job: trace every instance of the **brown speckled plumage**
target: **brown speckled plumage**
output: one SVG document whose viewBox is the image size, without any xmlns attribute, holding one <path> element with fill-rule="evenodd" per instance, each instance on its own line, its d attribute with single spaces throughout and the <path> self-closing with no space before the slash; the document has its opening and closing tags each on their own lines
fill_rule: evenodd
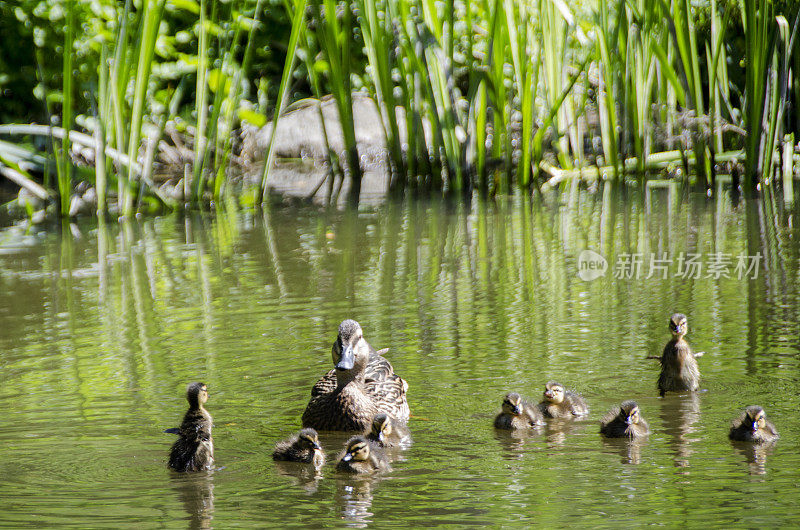
<svg viewBox="0 0 800 530">
<path fill-rule="evenodd" d="M 648 423 L 641 417 L 638 404 L 634 401 L 625 401 L 620 406 L 613 409 L 606 414 L 601 421 L 601 425 L 600 432 L 607 437 L 614 438 L 621 438 L 626 437 L 632 439 L 647 436 L 650 432 Z"/>
<path fill-rule="evenodd" d="M 410 435 L 407 427 L 404 423 L 394 419 L 383 413 L 374 416 L 370 431 L 366 435 L 367 440 L 382 447 L 392 447 L 397 446 L 408 440 Z"/>
<path fill-rule="evenodd" d="M 583 397 L 568 390 L 562 384 L 551 381 L 546 384 L 543 394 L 543 400 L 538 404 L 538 408 L 542 415 L 548 418 L 571 418 L 575 416 L 580 416 L 588 414 L 589 409 Z"/>
<path fill-rule="evenodd" d="M 357 474 L 370 473 L 380 471 L 386 471 L 391 469 L 387 458 L 381 447 L 368 441 L 362 436 L 357 436 L 350 439 L 346 444 L 344 451 L 340 454 L 336 468 L 339 471 Z"/>
<path fill-rule="evenodd" d="M 732 423 L 729 434 L 730 440 L 752 442 L 757 444 L 773 442 L 779 438 L 778 432 L 772 423 L 766 419 L 766 415 L 762 407 L 756 406 L 748 406 Z"/>
<path fill-rule="evenodd" d="M 700 372 L 695 356 L 690 347 L 683 337 L 688 331 L 687 319 L 684 314 L 673 314 L 670 320 L 670 328 L 673 334 L 673 339 L 668 342 L 664 349 L 660 360 L 661 370 L 657 384 L 661 396 L 670 391 L 696 391 L 699 387 Z"/>
<path fill-rule="evenodd" d="M 544 418 L 540 410 L 523 399 L 518 393 L 513 392 L 506 395 L 502 404 L 502 410 L 496 417 L 494 421 L 494 427 L 498 429 L 509 430 L 526 429 L 544 424 Z"/>
<path fill-rule="evenodd" d="M 367 432 L 376 414 L 383 413 L 401 422 L 407 422 L 410 413 L 406 397 L 407 383 L 393 371 L 392 365 L 363 339 L 361 328 L 354 320 L 345 320 L 339 327 L 339 333 L 332 349 L 332 356 L 336 367 L 323 376 L 312 388 L 310 400 L 302 417 L 303 426 L 323 430 Z"/>
<path fill-rule="evenodd" d="M 213 419 L 203 406 L 208 398 L 207 388 L 205 384 L 197 382 L 189 385 L 187 392 L 187 396 L 190 406 L 184 417 L 180 427 L 176 429 L 171 429 L 167 431 L 177 434 L 179 438 L 171 448 L 168 465 L 174 470 L 183 472 L 198 471 L 212 468 L 214 460 L 213 455 L 213 441 L 211 433 Z"/>
<path fill-rule="evenodd" d="M 285 441 L 278 442 L 276 445 L 272 455 L 274 460 L 299 462 L 306 463 L 313 463 L 316 467 L 320 467 L 324 464 L 325 458 L 324 453 L 319 445 L 317 432 L 313 429 L 308 428 L 302 430 L 295 436 Z"/>
</svg>

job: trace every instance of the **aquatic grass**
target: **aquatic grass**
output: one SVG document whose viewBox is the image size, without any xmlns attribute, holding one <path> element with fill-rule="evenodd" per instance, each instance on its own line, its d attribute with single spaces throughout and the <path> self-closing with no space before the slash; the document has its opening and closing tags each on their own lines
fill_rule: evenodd
<svg viewBox="0 0 800 530">
<path fill-rule="evenodd" d="M 288 47 L 277 98 L 272 124 L 272 132 L 265 157 L 265 161 L 260 182 L 260 189 L 257 200 L 263 201 L 267 199 L 268 192 L 267 184 L 270 171 L 274 163 L 275 155 L 274 151 L 275 141 L 275 134 L 278 129 L 278 122 L 282 111 L 286 104 L 290 78 L 293 71 L 299 41 L 302 34 L 306 10 L 307 0 L 294 0 L 293 12 L 289 14 L 292 24 Z"/>
</svg>

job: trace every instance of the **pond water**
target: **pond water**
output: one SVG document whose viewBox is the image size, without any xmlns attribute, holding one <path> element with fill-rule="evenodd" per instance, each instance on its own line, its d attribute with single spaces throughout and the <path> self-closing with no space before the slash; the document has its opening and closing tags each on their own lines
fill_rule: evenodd
<svg viewBox="0 0 800 530">
<path fill-rule="evenodd" d="M 608 185 L 596 193 L 464 203 L 407 201 L 353 214 L 300 206 L 111 222 L 85 221 L 43 231 L 5 229 L 0 239 L 0 526 L 227 528 L 245 526 L 495 525 L 592 526 L 632 524 L 742 526 L 800 525 L 797 500 L 800 481 L 800 338 L 800 244 L 789 214 L 773 215 L 762 202 L 733 204 L 726 194 L 698 198 L 673 187 L 617 192 Z M 355 479 L 339 475 L 328 464 L 319 475 L 271 461 L 273 444 L 296 431 L 313 383 L 331 366 L 330 350 L 340 320 L 357 318 L 372 346 L 390 349 L 386 356 L 408 382 L 413 445 L 394 455 L 393 471 L 381 477 Z M 551 378 L 583 394 L 592 409 L 588 419 L 514 436 L 495 432 L 491 425 L 505 392 L 515 390 L 535 401 Z M 208 383 L 218 469 L 211 473 L 177 474 L 165 468 L 173 436 L 161 431 L 178 424 L 186 408 L 185 387 L 196 379 Z M 675 310 L 688 314 L 690 344 L 701 352 L 702 392 L 657 397 L 658 362 L 645 357 L 659 354 L 668 339 L 667 319 Z M 643 445 L 604 441 L 598 433 L 598 418 L 624 399 L 636 399 L 653 432 Z M 730 443 L 727 426 L 742 406 L 762 404 L 782 435 L 775 447 L 760 449 Z M 606 273 L 589 282 L 577 277 L 585 248 L 598 253 L 592 261 Z M 342 436 L 321 437 L 330 460 L 341 449 Z M 703 268 L 687 268 L 689 258 Z"/>
</svg>

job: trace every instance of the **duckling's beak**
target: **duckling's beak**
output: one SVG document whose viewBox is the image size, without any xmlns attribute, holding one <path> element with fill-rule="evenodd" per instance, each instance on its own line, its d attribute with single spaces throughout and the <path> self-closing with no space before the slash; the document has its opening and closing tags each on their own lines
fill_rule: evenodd
<svg viewBox="0 0 800 530">
<path fill-rule="evenodd" d="M 318 442 L 314 442 L 312 447 L 316 450 L 321 450 L 321 447 Z"/>
<path fill-rule="evenodd" d="M 349 370 L 353 368 L 355 359 L 352 345 L 348 344 L 344 346 L 340 359 L 336 367 L 337 370 Z"/>
<path fill-rule="evenodd" d="M 379 431 L 378 437 L 379 441 L 384 442 L 385 437 L 383 431 L 381 431 L 380 433 Z"/>
<path fill-rule="evenodd" d="M 634 422 L 633 421 L 632 417 L 628 416 L 625 421 L 626 423 L 626 424 L 630 425 Z"/>
<path fill-rule="evenodd" d="M 752 431 L 754 431 L 754 432 L 758 430 L 758 423 L 757 421 L 753 421 L 752 426 Z"/>
<path fill-rule="evenodd" d="M 347 462 L 348 462 L 352 459 L 353 455 L 352 454 L 348 452 L 343 456 L 342 461 Z"/>
<path fill-rule="evenodd" d="M 544 396 L 549 399 L 552 398 L 552 392 L 549 390 L 548 390 L 544 392 Z"/>
<path fill-rule="evenodd" d="M 512 410 L 515 412 L 513 413 L 518 415 L 522 413 L 522 409 L 520 405 L 514 405 L 514 409 Z"/>
</svg>

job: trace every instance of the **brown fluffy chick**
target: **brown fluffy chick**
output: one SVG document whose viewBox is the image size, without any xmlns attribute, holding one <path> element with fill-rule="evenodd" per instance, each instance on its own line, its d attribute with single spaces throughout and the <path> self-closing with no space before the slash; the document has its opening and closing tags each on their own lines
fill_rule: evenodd
<svg viewBox="0 0 800 530">
<path fill-rule="evenodd" d="M 622 403 L 618 408 L 614 408 L 605 415 L 601 421 L 601 426 L 600 431 L 604 436 L 612 438 L 621 438 L 626 437 L 631 439 L 643 437 L 649 435 L 650 431 L 647 423 L 641 416 L 638 404 L 634 401 L 629 400 Z"/>
<path fill-rule="evenodd" d="M 346 443 L 344 451 L 340 456 L 336 468 L 339 471 L 356 474 L 362 474 L 390 470 L 391 468 L 384 452 L 377 444 L 370 443 L 367 439 L 362 436 L 357 436 L 352 438 Z"/>
<path fill-rule="evenodd" d="M 306 463 L 313 463 L 315 467 L 319 468 L 324 464 L 325 456 L 323 451 L 319 444 L 318 438 L 318 434 L 314 429 L 306 428 L 288 440 L 282 441 L 277 443 L 272 455 L 274 460 L 299 462 Z"/>
<path fill-rule="evenodd" d="M 401 444 L 403 441 L 408 439 L 409 435 L 408 428 L 401 422 L 395 420 L 386 414 L 382 413 L 376 415 L 373 419 L 371 428 L 365 437 L 370 441 L 382 447 L 393 447 Z"/>
<path fill-rule="evenodd" d="M 700 372 L 696 359 L 700 354 L 694 354 L 688 343 L 684 338 L 688 331 L 688 324 L 686 316 L 680 313 L 676 313 L 671 316 L 669 323 L 669 327 L 673 337 L 666 345 L 660 358 L 661 370 L 657 384 L 661 396 L 670 391 L 696 391 L 699 387 Z"/>
<path fill-rule="evenodd" d="M 187 399 L 190 405 L 179 428 L 172 428 L 165 431 L 179 436 L 178 440 L 174 443 L 171 449 L 168 463 L 169 467 L 177 471 L 186 472 L 198 471 L 212 468 L 214 460 L 213 455 L 213 441 L 211 433 L 213 419 L 203 406 L 208 401 L 208 393 L 206 385 L 200 382 L 196 382 L 189 385 L 187 389 Z"/>
<path fill-rule="evenodd" d="M 496 417 L 494 421 L 494 427 L 498 429 L 510 430 L 525 429 L 544 424 L 543 416 L 539 409 L 530 405 L 516 392 L 506 394 L 502 403 L 502 410 Z"/>
<path fill-rule="evenodd" d="M 759 444 L 773 442 L 779 438 L 778 432 L 770 421 L 766 419 L 766 414 L 762 407 L 758 406 L 748 406 L 732 423 L 729 434 L 731 440 L 751 442 Z"/>
<path fill-rule="evenodd" d="M 546 418 L 569 418 L 588 414 L 589 410 L 585 400 L 579 395 L 568 390 L 561 384 L 550 380 L 546 385 L 543 394 L 543 399 L 538 405 L 539 410 Z"/>
</svg>

